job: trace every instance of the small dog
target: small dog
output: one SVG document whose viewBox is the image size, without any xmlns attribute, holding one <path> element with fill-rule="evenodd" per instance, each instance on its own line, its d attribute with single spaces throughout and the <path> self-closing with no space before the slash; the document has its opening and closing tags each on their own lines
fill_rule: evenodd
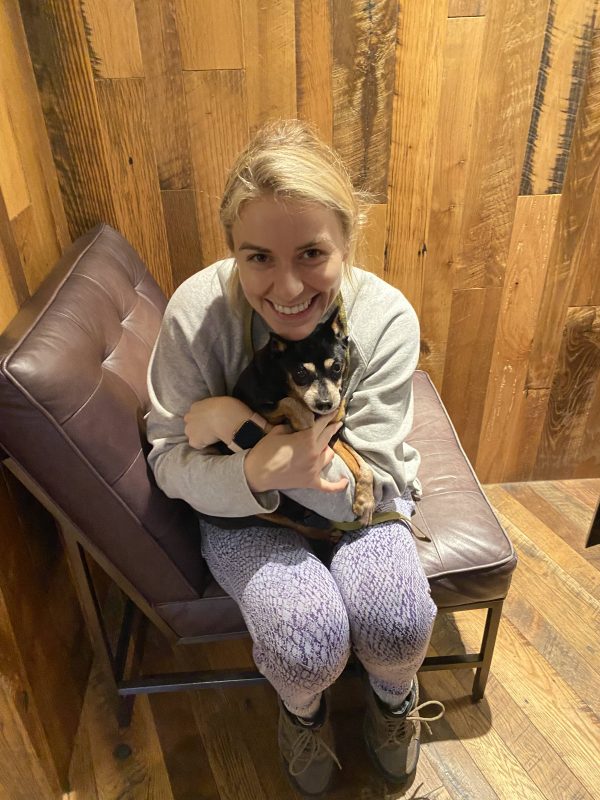
<svg viewBox="0 0 600 800">
<path fill-rule="evenodd" d="M 349 370 L 349 341 L 340 318 L 337 306 L 328 319 L 319 325 L 312 334 L 300 341 L 289 341 L 271 332 L 269 342 L 255 354 L 254 359 L 241 374 L 232 393 L 272 424 L 288 423 L 296 432 L 313 426 L 316 416 L 327 414 L 337 410 L 336 421 L 343 419 L 345 412 L 344 394 Z M 355 478 L 355 494 L 352 511 L 362 524 L 367 525 L 371 523 L 374 508 L 373 475 L 367 464 L 347 443 L 340 439 L 338 431 L 330 444 L 335 452 L 344 460 Z M 263 518 L 287 525 L 312 538 L 336 538 L 330 531 L 296 524 L 281 515 L 269 514 Z"/>
</svg>

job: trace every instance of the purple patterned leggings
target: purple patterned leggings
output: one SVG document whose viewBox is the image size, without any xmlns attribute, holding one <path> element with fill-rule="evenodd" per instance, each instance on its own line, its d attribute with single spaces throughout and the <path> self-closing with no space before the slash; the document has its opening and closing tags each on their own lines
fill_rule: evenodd
<svg viewBox="0 0 600 800">
<path fill-rule="evenodd" d="M 379 697 L 393 707 L 398 706 L 408 693 L 414 676 L 425 656 L 436 612 L 411 532 L 402 522 L 388 522 L 345 534 L 335 548 L 329 569 L 316 557 L 307 541 L 289 529 L 255 527 L 237 530 L 221 529 L 201 520 L 202 552 L 214 577 L 239 605 L 253 641 L 253 657 L 260 672 L 266 676 L 291 712 L 308 718 L 318 710 L 322 691 L 334 682 L 343 670 L 352 649 L 369 674 L 371 685 Z"/>
</svg>

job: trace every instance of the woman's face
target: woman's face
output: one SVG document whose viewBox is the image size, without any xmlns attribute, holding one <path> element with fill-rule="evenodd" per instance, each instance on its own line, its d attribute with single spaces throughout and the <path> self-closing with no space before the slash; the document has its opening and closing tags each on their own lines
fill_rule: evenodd
<svg viewBox="0 0 600 800">
<path fill-rule="evenodd" d="M 241 285 L 247 300 L 275 333 L 290 340 L 301 340 L 311 333 L 338 293 L 342 277 L 342 266 L 347 252 L 340 222 L 334 211 L 320 204 L 291 200 L 276 200 L 272 197 L 264 197 L 247 202 L 232 227 L 233 248 L 238 267 Z"/>
</svg>

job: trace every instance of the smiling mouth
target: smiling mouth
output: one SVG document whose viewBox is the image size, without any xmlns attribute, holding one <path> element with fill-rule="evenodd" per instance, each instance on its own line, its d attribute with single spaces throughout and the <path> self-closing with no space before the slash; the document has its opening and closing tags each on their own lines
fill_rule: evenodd
<svg viewBox="0 0 600 800">
<path fill-rule="evenodd" d="M 314 296 L 314 297 L 301 304 L 290 306 L 283 306 L 271 301 L 269 301 L 273 307 L 278 313 L 289 316 L 299 314 L 307 310 L 311 306 L 317 295 Z"/>
</svg>

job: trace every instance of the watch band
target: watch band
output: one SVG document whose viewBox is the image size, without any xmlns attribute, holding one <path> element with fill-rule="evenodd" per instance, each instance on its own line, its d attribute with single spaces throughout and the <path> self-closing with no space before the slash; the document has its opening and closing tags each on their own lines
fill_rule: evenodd
<svg viewBox="0 0 600 800">
<path fill-rule="evenodd" d="M 260 428 L 261 436 L 256 439 L 255 444 L 264 434 L 266 426 L 266 420 L 254 411 L 248 419 L 241 423 L 234 433 L 231 440 L 227 445 L 228 448 L 234 452 L 240 452 L 253 446 L 253 444 L 249 444 L 241 441 L 242 429 L 246 429 L 246 433 L 249 426 Z"/>
</svg>

